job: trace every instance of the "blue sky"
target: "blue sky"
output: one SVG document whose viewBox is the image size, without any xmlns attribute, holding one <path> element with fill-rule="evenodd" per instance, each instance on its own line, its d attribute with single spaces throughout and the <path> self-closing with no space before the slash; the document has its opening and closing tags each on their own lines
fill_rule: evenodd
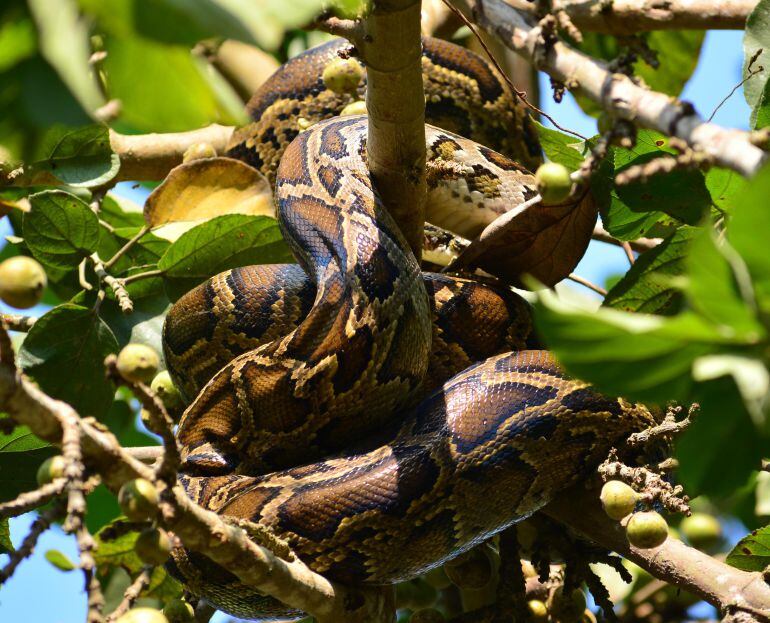
<svg viewBox="0 0 770 623">
<path fill-rule="evenodd" d="M 0 621 L 28 621 L 32 623 L 80 623 L 85 620 L 86 607 L 82 576 L 79 572 L 63 573 L 51 566 L 42 555 L 49 549 L 59 549 L 76 561 L 76 548 L 73 540 L 56 528 L 42 535 L 34 555 L 20 566 L 15 574 L 0 590 Z M 741 31 L 708 32 L 698 68 L 683 92 L 683 98 L 692 101 L 703 116 L 707 117 L 732 87 L 740 81 L 742 61 Z M 608 276 L 624 272 L 628 264 L 623 251 L 611 245 L 594 242 L 574 272 L 596 283 L 602 285 Z M 563 125 L 589 136 L 596 132 L 595 121 L 580 110 L 568 94 L 560 105 L 555 104 L 550 97 L 544 98 L 543 107 Z M 713 121 L 724 126 L 746 128 L 749 110 L 739 90 L 717 113 Z M 14 544 L 18 545 L 26 534 L 33 517 L 30 513 L 11 521 L 11 534 Z M 542 93 L 549 94 L 548 82 L 542 81 Z M 228 620 L 226 616 L 217 616 L 214 620 L 218 623 Z M 0 565 L 4 564 L 6 557 L 0 555 Z M 2 311 L 10 311 L 1 306 Z"/>
</svg>

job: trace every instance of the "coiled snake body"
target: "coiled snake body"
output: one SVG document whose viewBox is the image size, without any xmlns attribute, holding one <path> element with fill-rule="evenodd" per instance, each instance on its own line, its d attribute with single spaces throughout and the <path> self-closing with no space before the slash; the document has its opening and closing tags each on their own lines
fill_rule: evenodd
<svg viewBox="0 0 770 623">
<path fill-rule="evenodd" d="M 366 117 L 344 117 L 323 121 L 292 139 L 291 121 L 328 95 L 306 72 L 318 66 L 318 50 L 289 63 L 252 100 L 259 120 L 238 135 L 233 151 L 274 176 L 279 222 L 300 266 L 261 266 L 227 271 L 185 295 L 169 313 L 164 330 L 164 350 L 173 377 L 193 399 L 177 429 L 184 462 L 180 478 L 189 495 L 203 506 L 224 515 L 259 523 L 280 537 L 315 571 L 347 583 L 390 583 L 409 578 L 452 557 L 537 510 L 560 490 L 596 465 L 619 438 L 653 422 L 646 408 L 599 395 L 584 383 L 566 378 L 546 351 L 535 349 L 527 305 L 509 290 L 438 275 L 424 274 L 374 190 L 365 161 Z M 433 192 L 464 205 L 466 195 L 483 204 L 485 185 L 500 200 L 521 203 L 532 183 L 530 175 L 508 158 L 443 130 L 427 128 L 430 161 L 455 162 Z M 178 551 L 170 569 L 191 588 L 225 610 L 241 617 L 292 617 L 297 614 L 239 584 L 236 577 L 195 553 Z M 486 122 L 471 106 L 488 104 L 478 86 L 493 75 L 478 58 L 453 45 L 427 41 L 429 63 L 451 57 L 454 63 L 435 74 L 447 98 L 458 97 L 459 90 L 446 89 L 451 71 L 466 88 L 465 125 L 472 130 Z"/>
</svg>

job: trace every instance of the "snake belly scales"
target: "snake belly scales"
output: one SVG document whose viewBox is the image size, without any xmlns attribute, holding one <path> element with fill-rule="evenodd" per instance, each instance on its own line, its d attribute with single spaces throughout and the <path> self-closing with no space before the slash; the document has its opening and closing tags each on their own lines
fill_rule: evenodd
<svg viewBox="0 0 770 623">
<path fill-rule="evenodd" d="M 278 221 L 299 265 L 250 266 L 221 273 L 182 297 L 169 312 L 164 328 L 164 352 L 172 377 L 191 401 L 176 432 L 182 451 L 181 483 L 195 502 L 226 517 L 258 523 L 286 542 L 311 569 L 341 583 L 392 583 L 411 578 L 455 556 L 536 511 L 562 489 L 593 469 L 621 437 L 654 423 L 647 408 L 596 393 L 585 383 L 567 378 L 547 351 L 540 350 L 532 334 L 529 306 L 509 289 L 423 272 L 374 190 L 365 160 L 366 117 L 334 117 L 350 99 L 327 90 L 319 74 L 345 45 L 335 40 L 288 61 L 255 95 L 248 106 L 254 122 L 234 134 L 229 153 L 259 168 L 274 185 Z M 476 233 L 497 214 L 535 194 L 533 176 L 511 158 L 490 149 L 490 145 L 534 167 L 539 149 L 527 119 L 507 88 L 478 56 L 453 44 L 426 38 L 423 59 L 428 119 L 445 129 L 426 126 L 429 163 L 442 162 L 441 172 L 430 181 L 428 217 Z M 191 590 L 225 611 L 242 618 L 297 619 L 301 614 L 241 584 L 235 576 L 203 556 L 180 548 L 168 566 Z M 320 121 L 302 133 L 297 129 L 298 117 Z M 472 197 L 472 215 L 457 218 L 452 202 L 467 210 Z M 483 146 L 448 130 L 483 140 Z"/>
</svg>

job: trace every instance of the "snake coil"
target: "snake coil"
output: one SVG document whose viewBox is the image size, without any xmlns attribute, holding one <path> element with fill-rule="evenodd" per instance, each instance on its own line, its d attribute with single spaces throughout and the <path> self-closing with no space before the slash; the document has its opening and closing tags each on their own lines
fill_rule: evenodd
<svg viewBox="0 0 770 623">
<path fill-rule="evenodd" d="M 536 511 L 559 491 L 594 468 L 621 437 L 654 422 L 646 408 L 597 394 L 585 383 L 567 378 L 532 336 L 528 305 L 510 290 L 422 271 L 375 191 L 365 161 L 366 117 L 325 119 L 299 134 L 296 120 L 329 117 L 348 102 L 326 89 L 319 77 L 323 66 L 343 45 L 333 42 L 290 61 L 253 97 L 250 107 L 254 123 L 236 133 L 231 153 L 258 167 L 274 182 L 278 221 L 299 265 L 251 266 L 218 275 L 181 298 L 169 313 L 164 329 L 164 351 L 172 376 L 192 400 L 176 433 L 184 456 L 180 480 L 195 502 L 227 517 L 257 523 L 285 541 L 311 569 L 345 583 L 390 583 L 408 579 L 453 557 Z M 530 163 L 537 160 L 535 144 L 520 106 L 481 59 L 454 45 L 425 40 L 427 116 L 446 129 L 427 126 L 429 161 L 438 172 L 431 186 L 429 218 L 477 232 L 499 212 L 519 204 L 534 192 L 532 176 L 512 159 L 449 131 L 466 132 Z M 190 589 L 229 613 L 245 618 L 296 618 L 299 614 L 239 583 L 235 576 L 198 554 L 179 549 L 169 567 Z"/>
</svg>

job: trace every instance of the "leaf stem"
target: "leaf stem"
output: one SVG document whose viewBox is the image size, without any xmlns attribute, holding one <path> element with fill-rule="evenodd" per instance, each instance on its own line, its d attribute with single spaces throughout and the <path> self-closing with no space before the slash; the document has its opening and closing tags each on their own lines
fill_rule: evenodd
<svg viewBox="0 0 770 623">
<path fill-rule="evenodd" d="M 121 280 L 124 286 L 126 286 L 131 283 L 144 279 L 153 277 L 162 276 L 164 272 L 163 270 L 153 270 L 131 275 L 126 277 Z"/>
<path fill-rule="evenodd" d="M 136 235 L 126 242 L 124 246 L 117 251 L 109 260 L 105 262 L 103 266 L 105 270 L 110 270 L 115 263 L 139 241 L 145 235 L 150 231 L 151 227 L 150 225 L 144 225 Z"/>
</svg>

